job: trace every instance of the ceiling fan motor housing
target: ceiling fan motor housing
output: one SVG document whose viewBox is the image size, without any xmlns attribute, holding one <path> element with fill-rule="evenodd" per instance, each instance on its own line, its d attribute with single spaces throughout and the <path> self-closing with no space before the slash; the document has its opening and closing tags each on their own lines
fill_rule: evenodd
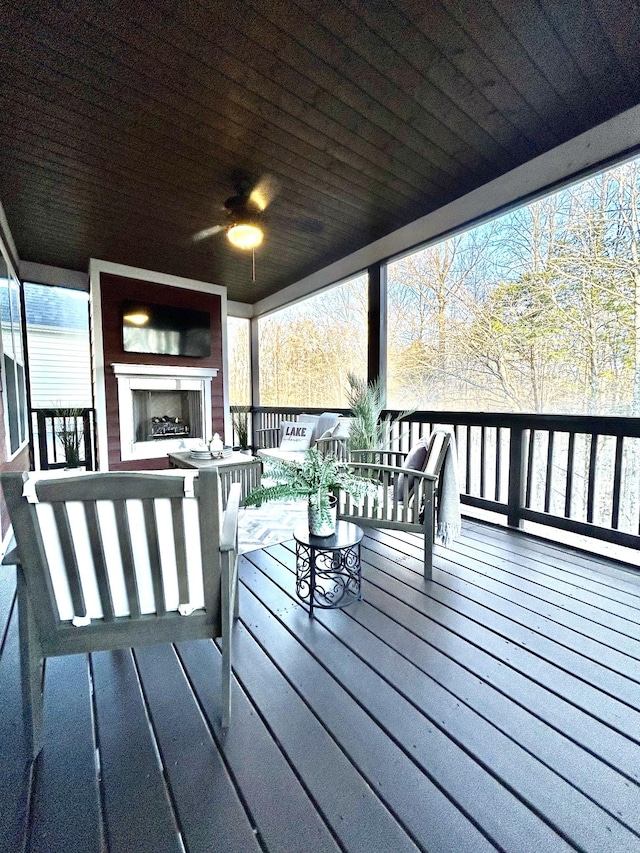
<svg viewBox="0 0 640 853">
<path fill-rule="evenodd" d="M 236 195 L 227 199 L 224 204 L 226 210 L 232 224 L 238 224 L 242 223 L 253 224 L 258 224 L 262 217 L 262 210 L 258 204 L 253 201 L 250 197 L 242 195 Z"/>
</svg>

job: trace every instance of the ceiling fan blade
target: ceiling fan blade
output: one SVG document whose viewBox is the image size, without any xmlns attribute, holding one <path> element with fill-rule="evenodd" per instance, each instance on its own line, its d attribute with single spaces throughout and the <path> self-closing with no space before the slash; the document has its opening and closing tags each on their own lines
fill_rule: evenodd
<svg viewBox="0 0 640 853">
<path fill-rule="evenodd" d="M 224 230 L 226 226 L 222 225 L 216 225 L 202 230 L 193 235 L 192 240 L 194 242 L 199 242 Z"/>
<path fill-rule="evenodd" d="M 273 200 L 277 194 L 279 189 L 279 184 L 277 180 L 273 175 L 265 174 L 260 178 L 251 191 L 248 198 L 249 203 L 253 205 L 263 212 L 266 208 Z"/>
</svg>

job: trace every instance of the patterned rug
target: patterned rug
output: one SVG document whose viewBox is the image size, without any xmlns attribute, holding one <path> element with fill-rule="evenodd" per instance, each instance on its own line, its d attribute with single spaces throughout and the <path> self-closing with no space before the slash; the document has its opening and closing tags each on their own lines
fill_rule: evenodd
<svg viewBox="0 0 640 853">
<path fill-rule="evenodd" d="M 307 520 L 307 503 L 305 499 L 296 501 L 276 501 L 267 503 L 260 507 L 251 507 L 241 508 L 239 514 L 239 549 L 240 553 L 262 548 L 285 541 L 290 540 L 296 526 Z"/>
</svg>

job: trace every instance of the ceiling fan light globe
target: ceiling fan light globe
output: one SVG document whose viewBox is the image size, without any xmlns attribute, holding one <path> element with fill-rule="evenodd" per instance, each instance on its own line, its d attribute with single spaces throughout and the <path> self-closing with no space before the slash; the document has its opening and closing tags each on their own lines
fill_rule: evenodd
<svg viewBox="0 0 640 853">
<path fill-rule="evenodd" d="M 257 225 L 246 223 L 239 223 L 228 228 L 227 233 L 228 240 L 235 246 L 242 249 L 253 249 L 261 244 L 264 235 L 262 229 Z"/>
</svg>

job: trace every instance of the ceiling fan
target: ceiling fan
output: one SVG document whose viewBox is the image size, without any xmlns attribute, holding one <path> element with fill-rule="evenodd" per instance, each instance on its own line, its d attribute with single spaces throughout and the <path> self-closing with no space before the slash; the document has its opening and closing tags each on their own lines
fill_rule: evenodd
<svg viewBox="0 0 640 853">
<path fill-rule="evenodd" d="M 225 233 L 228 240 L 234 247 L 252 251 L 252 281 L 256 281 L 255 272 L 255 250 L 264 240 L 263 213 L 279 192 L 279 182 L 272 174 L 265 174 L 256 181 L 244 173 L 236 173 L 234 183 L 235 194 L 226 199 L 221 209 L 224 213 L 225 221 L 206 228 L 193 235 L 192 240 L 198 242 L 220 233 Z M 278 226 L 288 229 L 295 229 L 311 235 L 323 231 L 323 224 L 317 220 L 286 216 L 279 212 L 276 217 Z"/>
<path fill-rule="evenodd" d="M 223 206 L 226 216 L 226 223 L 213 225 L 194 234 L 193 240 L 197 242 L 224 231 L 231 245 L 241 249 L 253 250 L 262 243 L 264 232 L 262 226 L 262 214 L 278 192 L 278 181 L 271 175 L 264 175 L 255 183 L 245 177 L 238 179 L 235 184 L 235 194 L 226 199 Z"/>
</svg>

